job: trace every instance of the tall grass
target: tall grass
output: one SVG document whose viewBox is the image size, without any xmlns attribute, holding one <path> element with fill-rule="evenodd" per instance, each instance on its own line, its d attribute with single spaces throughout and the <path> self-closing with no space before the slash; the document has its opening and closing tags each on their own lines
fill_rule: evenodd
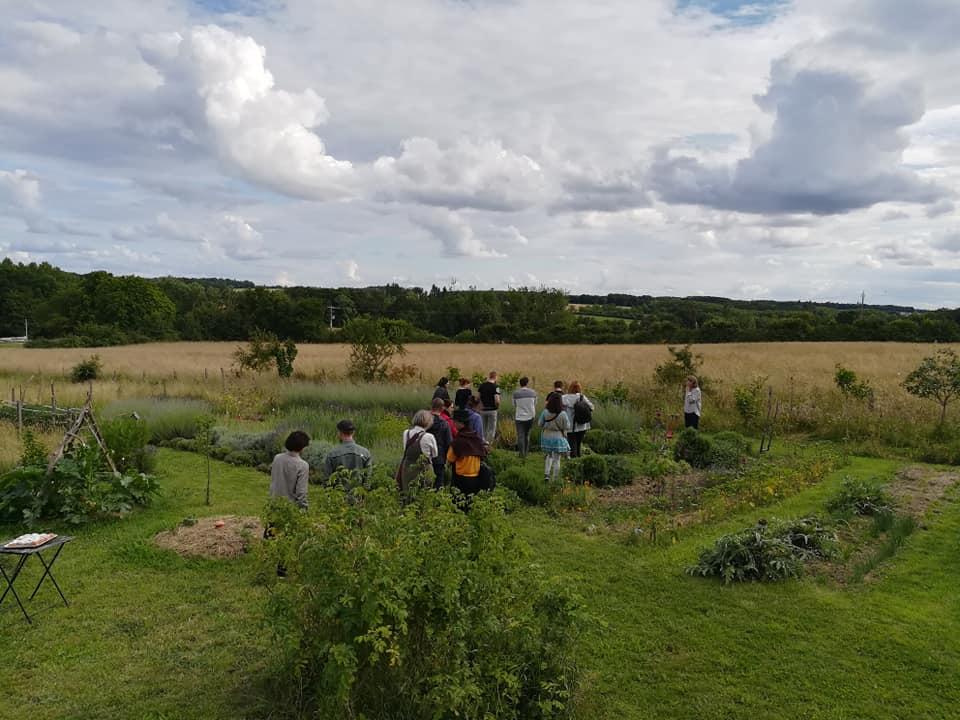
<svg viewBox="0 0 960 720">
<path fill-rule="evenodd" d="M 282 411 L 294 408 L 317 407 L 340 408 L 345 410 L 380 409 L 393 412 L 412 413 L 430 406 L 433 391 L 432 387 L 411 385 L 332 383 L 318 383 L 296 382 L 284 386 L 278 394 L 278 409 Z"/>
<path fill-rule="evenodd" d="M 145 421 L 151 434 L 151 442 L 157 443 L 179 437 L 192 438 L 196 435 L 198 418 L 211 412 L 211 405 L 204 400 L 168 398 L 170 399 L 129 399 L 112 402 L 103 411 L 104 418 L 110 419 L 135 413 Z"/>
<path fill-rule="evenodd" d="M 14 424 L 0 421 L 0 474 L 18 465 L 22 453 L 22 443 Z M 63 436 L 63 432 L 49 431 L 44 431 L 34 428 L 32 431 L 35 439 L 43 445 L 51 453 Z"/>
</svg>

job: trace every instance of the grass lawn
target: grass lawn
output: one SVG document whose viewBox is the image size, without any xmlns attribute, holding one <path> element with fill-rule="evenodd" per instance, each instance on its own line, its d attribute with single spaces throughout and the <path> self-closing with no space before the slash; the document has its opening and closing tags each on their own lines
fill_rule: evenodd
<svg viewBox="0 0 960 720">
<path fill-rule="evenodd" d="M 524 510 L 511 517 L 547 568 L 572 582 L 601 622 L 588 630 L 579 653 L 586 677 L 578 718 L 737 718 L 908 719 L 957 717 L 960 700 L 960 500 L 956 487 L 899 552 L 867 582 L 845 587 L 812 578 L 779 584 L 730 587 L 682 574 L 700 548 L 721 534 L 754 522 L 760 511 L 712 525 L 687 531 L 670 547 L 627 546 L 618 535 L 586 534 L 574 518 L 558 522 L 539 510 Z M 54 591 L 45 589 L 31 607 L 43 609 L 28 627 L 8 598 L 0 613 L 0 662 L 7 671 L 0 680 L 0 718 L 270 718 L 263 685 L 269 661 L 269 636 L 258 620 L 263 591 L 252 584 L 253 561 L 186 561 L 149 545 L 151 536 L 190 515 L 257 514 L 266 496 L 267 477 L 251 470 L 216 464 L 213 508 L 203 506 L 203 464 L 199 456 L 165 451 L 161 454 L 164 494 L 152 507 L 120 522 L 82 528 L 57 564 L 57 577 L 73 605 L 56 607 Z M 827 481 L 761 513 L 783 517 L 818 510 L 843 476 L 888 474 L 896 466 L 886 461 L 855 459 Z"/>
</svg>

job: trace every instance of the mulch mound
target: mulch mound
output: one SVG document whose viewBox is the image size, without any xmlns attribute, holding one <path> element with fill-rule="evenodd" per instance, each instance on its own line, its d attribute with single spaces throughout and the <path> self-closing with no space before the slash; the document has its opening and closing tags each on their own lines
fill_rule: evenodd
<svg viewBox="0 0 960 720">
<path fill-rule="evenodd" d="M 159 533 L 154 537 L 154 544 L 161 548 L 172 550 L 184 557 L 199 557 L 219 559 L 234 559 L 248 552 L 253 545 L 262 539 L 263 528 L 259 519 L 255 517 L 224 516 L 201 518 L 189 523 L 185 522 L 173 530 Z M 219 522 L 224 524 L 220 527 L 216 527 Z"/>
</svg>

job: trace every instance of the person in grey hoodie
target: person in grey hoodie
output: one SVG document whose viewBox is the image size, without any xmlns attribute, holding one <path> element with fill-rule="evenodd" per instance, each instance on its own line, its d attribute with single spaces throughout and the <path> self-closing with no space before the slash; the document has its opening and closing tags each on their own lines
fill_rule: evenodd
<svg viewBox="0 0 960 720">
<path fill-rule="evenodd" d="M 301 456 L 302 451 L 310 444 L 310 437 L 302 431 L 294 431 L 287 438 L 285 442 L 286 452 L 277 454 L 271 465 L 271 474 L 270 497 L 285 497 L 302 509 L 308 508 L 307 489 L 309 478 L 309 465 Z"/>
<path fill-rule="evenodd" d="M 521 377 L 519 381 L 519 388 L 514 392 L 512 397 L 514 406 L 518 453 L 521 458 L 526 458 L 529 451 L 530 434 L 536 415 L 536 407 L 537 393 L 532 389 L 528 387 L 529 381 L 528 377 Z"/>
</svg>

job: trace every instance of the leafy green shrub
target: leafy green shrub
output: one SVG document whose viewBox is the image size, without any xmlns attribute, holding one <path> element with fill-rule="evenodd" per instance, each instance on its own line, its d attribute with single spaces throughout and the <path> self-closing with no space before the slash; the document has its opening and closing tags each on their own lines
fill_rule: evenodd
<svg viewBox="0 0 960 720">
<path fill-rule="evenodd" d="M 767 377 L 757 375 L 746 385 L 739 385 L 734 388 L 734 401 L 737 411 L 746 427 L 756 427 L 762 414 L 762 390 L 767 381 Z"/>
<path fill-rule="evenodd" d="M 131 471 L 150 474 L 156 470 L 156 448 L 150 444 L 150 431 L 145 421 L 135 417 L 121 417 L 102 423 L 101 427 L 105 443 L 118 470 L 122 473 Z"/>
<path fill-rule="evenodd" d="M 844 479 L 837 494 L 828 501 L 826 507 L 831 513 L 842 515 L 874 516 L 892 514 L 893 510 L 893 501 L 882 488 L 878 482 L 849 477 Z"/>
<path fill-rule="evenodd" d="M 725 584 L 755 580 L 773 581 L 800 576 L 804 562 L 811 559 L 830 557 L 835 552 L 836 540 L 835 533 L 814 516 L 784 523 L 760 521 L 752 528 L 719 538 L 713 547 L 702 551 L 696 564 L 686 569 L 692 575 L 720 577 Z"/>
<path fill-rule="evenodd" d="M 704 434 L 693 428 L 686 428 L 677 435 L 674 448 L 674 459 L 678 461 L 684 461 L 696 468 L 705 468 L 711 464 L 713 457 L 713 445 L 709 438 Z"/>
<path fill-rule="evenodd" d="M 738 433 L 731 431 L 723 431 L 709 437 L 711 444 L 710 465 L 731 468 L 739 466 L 751 452 L 751 444 L 749 440 Z"/>
<path fill-rule="evenodd" d="M 854 371 L 837 364 L 834 379 L 836 386 L 844 396 L 867 401 L 873 403 L 875 394 L 873 389 L 868 382 L 859 380 Z"/>
<path fill-rule="evenodd" d="M 640 452 L 646 445 L 644 438 L 638 433 L 627 430 L 614 430 L 592 429 L 585 435 L 585 444 L 596 453 L 604 455 L 631 454 Z"/>
<path fill-rule="evenodd" d="M 261 545 L 264 576 L 273 576 L 278 563 L 287 569 L 287 578 L 276 582 L 267 596 L 269 621 L 279 659 L 274 671 L 278 705 L 297 708 L 302 716 L 340 718 L 552 718 L 566 715 L 577 676 L 572 650 L 583 619 L 578 606 L 560 583 L 547 580 L 516 536 L 497 497 L 477 496 L 468 514 L 460 511 L 448 492 L 423 492 L 404 504 L 392 487 L 363 492 L 349 502 L 339 490 L 322 488 L 312 491 L 310 511 L 300 512 L 289 502 L 273 502 L 264 520 L 278 530 L 276 539 Z"/>
<path fill-rule="evenodd" d="M 40 520 L 61 519 L 71 524 L 79 524 L 98 517 L 127 513 L 136 505 L 147 505 L 159 489 L 154 477 L 143 474 L 122 474 L 117 476 L 103 470 L 103 459 L 98 446 L 76 447 L 55 466 L 52 475 L 47 476 L 45 457 L 41 464 L 23 465 L 0 476 L 0 522 L 23 523 L 31 528 Z"/>
<path fill-rule="evenodd" d="M 608 473 L 607 481 L 609 486 L 617 487 L 631 484 L 637 475 L 633 467 L 627 458 L 617 455 L 609 455 L 604 457 L 607 465 Z"/>
<path fill-rule="evenodd" d="M 71 368 L 70 375 L 70 380 L 75 383 L 87 382 L 98 379 L 102 371 L 102 363 L 98 355 L 94 355 L 78 363 Z"/>
<path fill-rule="evenodd" d="M 548 505 L 551 497 L 551 490 L 540 473 L 531 468 L 514 465 L 496 473 L 498 485 L 502 485 L 516 493 L 519 498 L 528 504 L 537 505 Z"/>
<path fill-rule="evenodd" d="M 656 366 L 654 374 L 656 380 L 661 384 L 667 386 L 675 386 L 683 383 L 689 375 L 698 376 L 700 367 L 703 361 L 703 355 L 695 354 L 689 344 L 679 349 L 671 346 L 667 348 L 670 358 L 667 362 Z M 700 387 L 704 386 L 704 378 L 699 378 Z"/>
<path fill-rule="evenodd" d="M 488 454 L 485 461 L 495 472 L 499 481 L 501 474 L 511 469 L 521 468 L 525 465 L 516 453 L 499 450 L 494 450 Z"/>
<path fill-rule="evenodd" d="M 564 478 L 570 482 L 577 484 L 587 483 L 599 487 L 605 487 L 609 485 L 609 469 L 606 459 L 600 455 L 585 455 L 579 458 L 572 459 L 563 464 L 562 469 Z"/>
</svg>

